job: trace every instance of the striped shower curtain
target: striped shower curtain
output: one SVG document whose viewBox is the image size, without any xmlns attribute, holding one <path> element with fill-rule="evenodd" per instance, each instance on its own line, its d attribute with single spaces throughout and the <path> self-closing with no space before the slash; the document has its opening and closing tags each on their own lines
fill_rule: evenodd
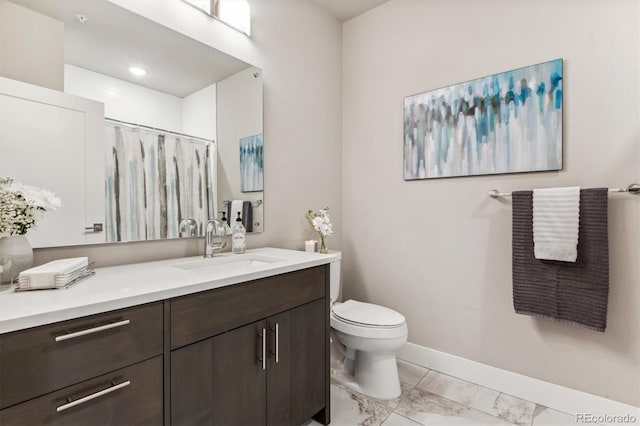
<svg viewBox="0 0 640 426">
<path fill-rule="evenodd" d="M 213 143 L 142 127 L 137 127 L 106 121 L 107 156 L 106 167 L 106 242 L 147 240 L 179 237 L 179 224 L 182 219 L 193 218 L 198 224 L 199 236 L 206 221 L 215 215 L 216 207 L 215 175 L 216 151 Z"/>
</svg>

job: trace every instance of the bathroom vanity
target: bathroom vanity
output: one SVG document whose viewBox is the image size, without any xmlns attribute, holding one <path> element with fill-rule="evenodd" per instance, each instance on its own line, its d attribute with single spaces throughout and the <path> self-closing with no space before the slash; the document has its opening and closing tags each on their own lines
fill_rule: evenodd
<svg viewBox="0 0 640 426">
<path fill-rule="evenodd" d="M 0 425 L 64 424 L 233 425 L 299 425 L 311 417 L 324 424 L 329 423 L 329 262 L 333 256 L 264 247 L 241 255 L 223 254 L 210 259 L 190 258 L 98 269 L 95 276 L 68 289 L 16 293 L 7 291 L 0 294 Z"/>
</svg>

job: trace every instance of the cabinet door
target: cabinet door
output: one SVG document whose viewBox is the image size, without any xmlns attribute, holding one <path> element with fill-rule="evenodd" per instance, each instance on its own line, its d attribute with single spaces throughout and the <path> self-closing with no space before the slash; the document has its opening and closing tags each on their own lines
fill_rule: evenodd
<svg viewBox="0 0 640 426">
<path fill-rule="evenodd" d="M 275 426 L 290 425 L 300 425 L 325 407 L 327 367 L 326 360 L 326 347 L 328 338 L 326 332 L 326 299 L 321 299 L 268 318 L 270 333 L 267 390 L 267 424 Z"/>
<path fill-rule="evenodd" d="M 262 320 L 236 329 L 209 339 L 173 351 L 171 355 L 171 417 L 173 425 L 238 425 L 257 426 L 265 424 L 266 412 L 266 371 L 263 367 L 263 353 L 266 355 L 266 321 Z"/>
</svg>

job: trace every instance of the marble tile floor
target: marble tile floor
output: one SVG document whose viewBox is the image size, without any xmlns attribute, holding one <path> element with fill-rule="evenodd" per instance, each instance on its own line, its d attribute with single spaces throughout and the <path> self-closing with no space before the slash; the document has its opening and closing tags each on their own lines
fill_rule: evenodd
<svg viewBox="0 0 640 426">
<path fill-rule="evenodd" d="M 343 376 L 337 373 L 332 376 L 331 394 L 332 426 L 354 426 L 358 425 L 371 426 L 405 426 L 458 425 L 462 426 L 483 425 L 556 426 L 576 425 L 575 416 L 545 407 L 472 383 L 409 363 L 398 360 L 398 366 L 402 390 L 401 396 L 393 400 L 380 400 L 367 397 L 345 387 Z M 311 421 L 302 426 L 319 426 L 317 422 Z"/>
</svg>

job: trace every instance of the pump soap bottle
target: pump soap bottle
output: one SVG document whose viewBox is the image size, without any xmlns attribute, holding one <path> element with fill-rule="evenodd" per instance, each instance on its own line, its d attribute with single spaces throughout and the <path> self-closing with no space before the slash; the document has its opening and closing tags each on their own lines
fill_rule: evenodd
<svg viewBox="0 0 640 426">
<path fill-rule="evenodd" d="M 242 213 L 238 212 L 238 216 L 232 229 L 232 252 L 238 254 L 245 253 L 246 247 L 246 230 L 242 223 L 241 214 Z"/>
</svg>

